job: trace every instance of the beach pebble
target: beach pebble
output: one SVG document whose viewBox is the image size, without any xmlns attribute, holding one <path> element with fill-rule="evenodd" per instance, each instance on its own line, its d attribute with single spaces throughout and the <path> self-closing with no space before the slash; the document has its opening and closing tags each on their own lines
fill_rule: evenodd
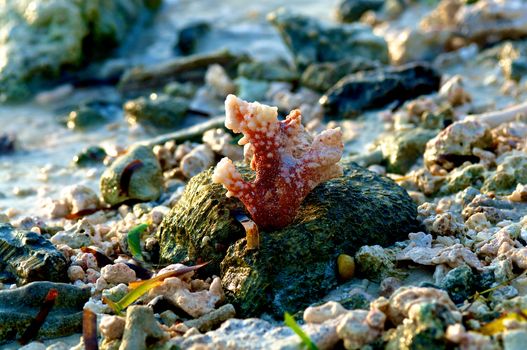
<svg viewBox="0 0 527 350">
<path fill-rule="evenodd" d="M 199 145 L 184 156 L 181 160 L 180 166 L 183 174 L 186 178 L 190 178 L 205 170 L 214 164 L 214 154 L 210 148 L 206 145 Z"/>
<path fill-rule="evenodd" d="M 354 310 L 347 313 L 337 326 L 337 334 L 344 342 L 344 347 L 347 349 L 357 349 L 371 342 L 380 335 L 384 327 L 384 323 L 386 319 L 386 315 L 378 310 L 373 309 L 369 311 L 363 310 Z"/>
<path fill-rule="evenodd" d="M 136 280 L 136 272 L 126 265 L 122 263 L 116 263 L 116 264 L 104 266 L 101 270 L 101 275 L 103 279 L 107 282 L 111 284 L 128 283 Z"/>
<path fill-rule="evenodd" d="M 303 316 L 304 321 L 308 323 L 322 323 L 329 319 L 335 318 L 340 315 L 345 313 L 348 311 L 339 303 L 334 301 L 330 301 L 326 303 L 319 306 L 312 306 L 305 309 Z"/>
<path fill-rule="evenodd" d="M 67 272 L 68 276 L 71 281 L 84 280 L 85 276 L 85 273 L 81 266 L 75 265 L 73 265 L 69 267 Z"/>
<path fill-rule="evenodd" d="M 125 319 L 122 317 L 110 315 L 104 315 L 101 320 L 99 326 L 100 331 L 106 340 L 110 340 L 119 339 L 123 336 L 125 325 Z"/>
<path fill-rule="evenodd" d="M 126 316 L 125 327 L 120 348 L 122 350 L 128 349 L 141 350 L 147 350 L 147 339 L 150 339 L 150 345 L 152 340 L 160 340 L 166 337 L 166 333 L 162 329 L 159 324 L 155 319 L 152 309 L 146 306 L 136 305 L 128 307 Z"/>
</svg>

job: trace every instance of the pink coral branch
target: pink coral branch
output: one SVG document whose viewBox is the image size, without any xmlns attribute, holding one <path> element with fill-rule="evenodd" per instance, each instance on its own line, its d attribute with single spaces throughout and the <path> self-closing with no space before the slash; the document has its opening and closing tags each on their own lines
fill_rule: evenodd
<svg viewBox="0 0 527 350">
<path fill-rule="evenodd" d="M 292 222 L 303 200 L 319 183 L 342 175 L 342 169 L 338 163 L 341 157 L 343 148 L 341 132 L 339 128 L 324 131 L 313 139 L 305 130 L 301 123 L 301 115 L 299 110 L 293 110 L 284 121 L 279 121 L 277 108 L 256 103 L 249 103 L 240 99 L 233 95 L 229 95 L 226 100 L 226 127 L 237 133 L 241 132 L 244 136 L 238 143 L 250 147 L 253 155 L 251 166 L 257 172 L 254 182 L 245 182 L 230 159 L 224 157 L 216 166 L 213 176 L 213 181 L 222 184 L 228 190 L 227 195 L 237 197 L 242 201 L 256 223 L 263 228 L 283 227 Z"/>
</svg>

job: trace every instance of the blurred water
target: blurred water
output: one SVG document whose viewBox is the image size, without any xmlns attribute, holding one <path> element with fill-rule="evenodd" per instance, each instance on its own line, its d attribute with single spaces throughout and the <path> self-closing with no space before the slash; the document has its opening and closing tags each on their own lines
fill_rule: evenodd
<svg viewBox="0 0 527 350">
<path fill-rule="evenodd" d="M 66 185 L 81 183 L 97 189 L 101 168 L 85 169 L 74 168 L 71 164 L 73 157 L 85 147 L 100 144 L 125 146 L 147 136 L 140 130 L 130 131 L 119 114 L 109 127 L 86 132 L 76 132 L 68 129 L 58 121 L 64 117 L 64 112 L 57 112 L 57 108 L 72 104 L 86 96 L 100 96 L 105 98 L 116 92 L 103 88 L 86 91 L 79 91 L 54 105 L 41 105 L 31 102 L 16 106 L 0 106 L 0 131 L 15 133 L 22 150 L 12 155 L 0 156 L 0 213 L 9 208 L 16 208 L 23 215 L 38 215 L 42 199 L 49 197 L 57 198 L 61 189 Z M 205 52 L 225 47 L 235 52 L 245 52 L 261 59 L 278 57 L 289 58 L 289 54 L 274 29 L 266 21 L 267 13 L 284 5 L 284 1 L 274 0 L 248 2 L 241 0 L 220 1 L 216 0 L 165 0 L 163 6 L 152 21 L 150 27 L 130 36 L 120 51 L 121 55 L 139 64 L 150 64 L 174 57 L 174 47 L 178 29 L 193 21 L 202 20 L 210 21 L 215 28 L 212 34 L 199 44 L 198 51 Z M 336 1 L 290 0 L 285 5 L 293 11 L 331 20 L 332 14 Z M 23 190 L 31 189 L 36 191 L 36 195 L 18 196 L 14 193 L 16 187 Z"/>
</svg>

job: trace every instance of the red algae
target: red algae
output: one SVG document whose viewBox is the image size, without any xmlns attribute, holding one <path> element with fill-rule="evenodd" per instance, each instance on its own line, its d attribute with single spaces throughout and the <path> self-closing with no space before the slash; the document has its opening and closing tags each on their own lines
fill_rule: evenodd
<svg viewBox="0 0 527 350">
<path fill-rule="evenodd" d="M 299 110 L 292 110 L 284 121 L 279 121 L 277 108 L 264 105 L 257 102 L 250 103 L 242 100 L 233 95 L 229 95 L 226 100 L 226 127 L 236 133 L 243 133 L 244 137 L 239 141 L 239 145 L 245 145 L 245 154 L 252 154 L 251 167 L 257 173 L 254 182 L 245 181 L 230 159 L 224 157 L 216 166 L 213 176 L 213 181 L 221 184 L 228 190 L 227 197 L 235 196 L 242 201 L 254 221 L 262 228 L 278 228 L 285 227 L 293 221 L 303 199 L 319 184 L 325 181 L 342 175 L 342 169 L 338 162 L 341 157 L 343 148 L 341 132 L 339 128 L 324 131 L 313 138 L 304 128 L 301 123 L 301 114 Z"/>
</svg>

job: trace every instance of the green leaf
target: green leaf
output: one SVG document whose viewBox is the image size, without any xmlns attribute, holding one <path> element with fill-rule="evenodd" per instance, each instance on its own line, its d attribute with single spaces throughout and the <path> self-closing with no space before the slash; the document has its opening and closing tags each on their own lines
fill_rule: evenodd
<svg viewBox="0 0 527 350">
<path fill-rule="evenodd" d="M 103 297 L 103 302 L 107 304 L 117 315 L 121 315 L 123 310 L 128 306 L 136 301 L 151 289 L 162 284 L 165 279 L 171 277 L 177 277 L 198 269 L 208 264 L 208 262 L 202 264 L 183 268 L 162 274 L 148 280 L 132 282 L 129 284 L 130 292 L 125 295 L 122 299 L 117 302 L 114 302 L 107 298 Z"/>
<path fill-rule="evenodd" d="M 296 322 L 292 316 L 289 313 L 285 312 L 284 317 L 284 323 L 289 327 L 301 338 L 302 342 L 306 345 L 309 350 L 318 350 L 318 347 L 316 345 L 302 329 Z"/>
<path fill-rule="evenodd" d="M 138 225 L 133 228 L 129 231 L 127 235 L 127 239 L 128 245 L 133 256 L 136 260 L 143 261 L 141 249 L 141 235 L 148 227 L 148 225 L 143 223 L 143 224 Z"/>
</svg>

